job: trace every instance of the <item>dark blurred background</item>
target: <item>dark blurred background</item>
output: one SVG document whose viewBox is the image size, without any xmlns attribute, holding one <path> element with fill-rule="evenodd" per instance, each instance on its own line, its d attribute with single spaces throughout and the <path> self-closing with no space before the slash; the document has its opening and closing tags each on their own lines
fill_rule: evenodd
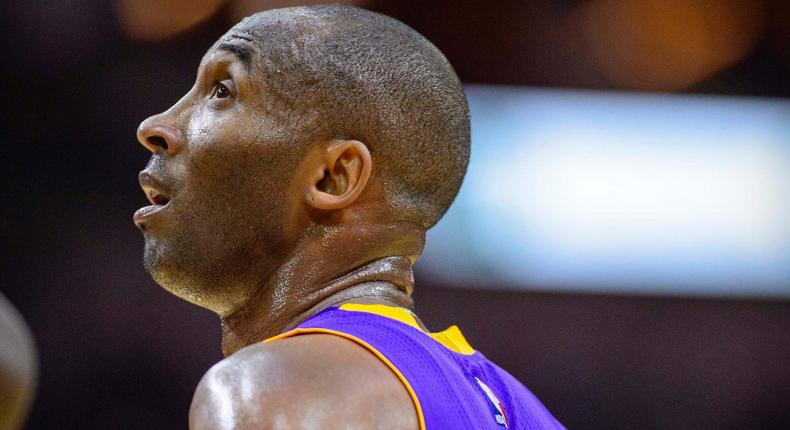
<svg viewBox="0 0 790 430">
<path fill-rule="evenodd" d="M 0 21 L 2 110 L 0 117 L 1 233 L 0 288 L 26 318 L 36 338 L 40 359 L 40 387 L 26 427 L 30 429 L 70 428 L 159 429 L 184 428 L 192 392 L 202 374 L 221 357 L 219 324 L 215 315 L 174 298 L 154 284 L 141 268 L 142 238 L 131 222 L 132 213 L 146 201 L 135 179 L 149 155 L 134 139 L 139 121 L 170 106 L 191 87 L 200 58 L 207 48 L 238 19 L 259 10 L 296 3 L 284 1 L 45 0 L 37 2 L 1 1 Z M 790 299 L 559 292 L 540 284 L 503 289 L 494 283 L 467 290 L 419 277 L 431 269 L 418 266 L 416 297 L 418 312 L 434 331 L 458 323 L 472 345 L 521 379 L 567 427 L 586 429 L 783 429 L 790 428 Z M 464 83 L 603 90 L 609 92 L 669 93 L 753 96 L 782 100 L 790 96 L 790 3 L 783 0 L 649 1 L 638 2 L 546 0 L 482 2 L 416 1 L 358 1 L 353 3 L 396 17 L 422 33 L 445 53 Z"/>
</svg>

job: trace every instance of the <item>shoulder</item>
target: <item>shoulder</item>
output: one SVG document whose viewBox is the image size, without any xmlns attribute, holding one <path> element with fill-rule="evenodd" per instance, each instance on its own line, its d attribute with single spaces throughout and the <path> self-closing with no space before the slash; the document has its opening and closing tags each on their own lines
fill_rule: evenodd
<svg viewBox="0 0 790 430">
<path fill-rule="evenodd" d="M 326 334 L 311 334 L 292 337 L 266 344 L 260 343 L 246 347 L 213 366 L 202 378 L 194 395 L 190 412 L 190 429 L 195 430 L 309 428 L 417 428 L 416 412 L 406 389 L 392 372 L 372 354 L 355 343 L 340 337 Z"/>
</svg>

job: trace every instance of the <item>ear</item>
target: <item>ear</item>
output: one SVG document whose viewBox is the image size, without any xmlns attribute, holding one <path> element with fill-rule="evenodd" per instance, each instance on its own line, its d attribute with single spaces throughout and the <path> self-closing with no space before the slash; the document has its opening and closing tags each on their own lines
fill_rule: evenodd
<svg viewBox="0 0 790 430">
<path fill-rule="evenodd" d="M 320 157 L 318 157 L 319 163 L 312 168 L 312 174 L 305 198 L 307 204 L 318 209 L 327 210 L 341 209 L 353 203 L 363 191 L 369 179 L 372 167 L 372 160 L 368 149 L 362 142 L 355 140 L 334 140 L 327 143 Z"/>
</svg>

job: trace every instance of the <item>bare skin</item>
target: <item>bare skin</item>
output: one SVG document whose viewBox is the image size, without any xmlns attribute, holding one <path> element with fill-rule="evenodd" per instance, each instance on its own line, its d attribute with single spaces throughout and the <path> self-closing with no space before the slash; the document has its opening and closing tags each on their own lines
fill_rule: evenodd
<svg viewBox="0 0 790 430">
<path fill-rule="evenodd" d="M 275 138 L 277 126 L 268 115 L 266 82 L 255 72 L 256 48 L 232 30 L 219 41 L 238 46 L 252 53 L 252 68 L 235 52 L 215 44 L 202 60 L 195 86 L 170 109 L 143 122 L 138 129 L 138 141 L 153 153 L 139 180 L 152 205 L 135 213 L 135 222 L 146 238 L 146 266 L 156 281 L 174 294 L 217 313 L 222 321 L 224 359 L 205 374 L 196 391 L 190 412 L 190 429 L 418 429 L 416 410 L 404 386 L 390 370 L 372 354 L 351 341 L 331 335 L 303 335 L 264 345 L 261 341 L 293 327 L 326 307 L 349 302 L 382 304 L 412 308 L 410 294 L 413 287 L 412 265 L 422 251 L 425 231 L 419 226 L 388 217 L 380 180 L 365 142 L 351 139 L 328 139 L 309 143 L 304 151 L 293 150 Z"/>
<path fill-rule="evenodd" d="M 308 335 L 290 338 L 269 344 L 257 344 L 247 347 L 213 367 L 203 378 L 194 397 L 190 415 L 190 428 L 196 430 L 211 429 L 414 429 L 418 426 L 411 399 L 405 393 L 395 375 L 361 347 L 350 341 L 333 335 Z"/>
</svg>

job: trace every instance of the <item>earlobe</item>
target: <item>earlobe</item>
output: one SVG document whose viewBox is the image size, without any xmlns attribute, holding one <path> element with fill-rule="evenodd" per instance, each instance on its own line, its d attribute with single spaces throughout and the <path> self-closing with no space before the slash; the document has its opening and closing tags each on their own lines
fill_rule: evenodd
<svg viewBox="0 0 790 430">
<path fill-rule="evenodd" d="M 309 187 L 305 197 L 307 204 L 318 209 L 326 210 L 341 209 L 351 204 L 359 197 L 366 186 L 372 170 L 372 160 L 368 149 L 362 142 L 355 140 L 332 140 L 323 148 L 324 154 L 320 157 L 321 163 L 314 168 Z"/>
</svg>

